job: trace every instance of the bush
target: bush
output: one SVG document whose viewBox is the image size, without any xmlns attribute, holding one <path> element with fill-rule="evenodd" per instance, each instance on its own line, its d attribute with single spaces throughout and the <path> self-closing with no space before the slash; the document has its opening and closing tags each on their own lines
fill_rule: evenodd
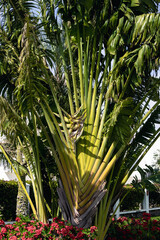
<svg viewBox="0 0 160 240">
<path fill-rule="evenodd" d="M 125 240 L 123 239 L 129 240 L 127 239 L 134 240 L 151 240 L 151 239 L 155 240 L 159 240 L 160 238 L 160 221 L 154 220 L 151 219 L 151 215 L 147 213 L 143 213 L 143 217 L 138 219 L 134 219 L 134 218 L 131 219 L 124 217 L 117 218 L 119 219 L 115 221 L 114 218 L 110 226 L 106 240 Z"/>
<path fill-rule="evenodd" d="M 94 226 L 93 226 L 88 229 L 78 228 L 79 227 L 74 227 L 71 225 L 66 221 L 59 220 L 58 218 L 54 218 L 52 223 L 50 224 L 45 224 L 41 222 L 35 221 L 37 220 L 32 220 L 25 218 L 19 219 L 21 218 L 16 218 L 16 223 L 12 224 L 9 224 L 5 225 L 4 221 L 0 219 L 0 240 L 6 240 L 4 239 L 12 240 L 16 240 L 20 239 L 25 240 L 25 239 L 32 240 L 36 240 L 34 239 L 41 240 L 50 240 L 48 239 L 55 240 L 59 240 L 66 239 L 64 240 L 78 239 L 91 240 L 95 239 L 96 235 L 96 230 L 98 229 Z"/>
<path fill-rule="evenodd" d="M 16 204 L 17 200 L 18 184 L 16 181 L 8 181 L 0 180 L 0 214 L 4 221 L 14 221 L 16 217 Z M 54 213 L 57 209 L 58 205 L 58 198 L 56 190 L 57 186 L 57 183 L 55 182 L 52 183 L 53 191 L 53 201 L 51 204 L 51 194 L 48 188 L 44 186 L 44 196 L 47 202 L 53 211 Z M 34 202 L 34 197 L 31 181 L 28 181 L 26 182 L 30 184 L 30 196 L 33 202 Z M 31 210 L 30 208 L 30 213 L 32 213 Z"/>
<path fill-rule="evenodd" d="M 123 189 L 122 193 L 121 198 L 128 192 L 126 191 L 130 191 L 126 197 L 125 198 L 120 207 L 121 211 L 126 211 L 135 210 L 139 209 L 139 205 L 142 203 L 144 195 L 144 193 L 140 190 L 135 189 L 132 185 L 126 185 Z M 151 190 L 153 191 L 149 191 L 149 196 L 150 208 L 159 207 L 160 205 L 160 189 L 159 191 L 157 187 L 157 191 Z"/>
<path fill-rule="evenodd" d="M 8 181 L 0 180 L 0 212 L 2 216 L 5 221 L 8 220 L 14 220 L 16 216 L 16 200 L 18 188 L 18 186 L 17 182 L 13 181 Z"/>
<path fill-rule="evenodd" d="M 152 208 L 156 207 L 160 207 L 160 192 L 156 191 L 150 191 L 149 193 L 149 197 L 150 207 Z"/>
<path fill-rule="evenodd" d="M 16 200 L 18 188 L 18 185 L 16 181 L 8 181 L 0 180 L 0 215 L 2 214 L 3 219 L 6 221 L 14 220 L 16 216 Z M 122 203 L 121 206 L 121 211 L 134 210 L 139 209 L 139 205 L 143 200 L 143 193 L 135 189 L 130 185 L 128 185 L 123 188 L 122 197 L 124 196 L 129 189 L 131 191 L 130 192 L 126 197 Z M 56 190 L 57 186 L 57 182 L 53 182 L 52 184 L 53 190 L 53 200 L 51 203 L 51 193 L 48 187 L 44 186 L 44 195 L 47 202 L 53 211 L 54 213 L 57 209 L 58 205 L 58 196 Z M 160 206 L 160 193 L 155 191 L 153 191 L 149 193 L 150 201 L 150 206 L 152 207 L 156 207 Z M 34 199 L 33 190 L 31 186 L 30 190 L 30 195 L 32 200 L 34 201 Z M 31 181 L 27 181 L 27 182 L 31 185 Z M 31 214 L 31 210 L 30 208 L 30 212 Z"/>
<path fill-rule="evenodd" d="M 144 194 L 142 191 L 137 191 L 134 187 L 133 189 L 132 185 L 128 185 L 123 188 L 123 190 L 121 198 L 128 192 L 126 191 L 130 191 L 126 197 L 124 199 L 120 207 L 121 211 L 124 211 L 135 210 L 139 209 L 139 205 L 141 204 L 143 200 Z"/>
</svg>

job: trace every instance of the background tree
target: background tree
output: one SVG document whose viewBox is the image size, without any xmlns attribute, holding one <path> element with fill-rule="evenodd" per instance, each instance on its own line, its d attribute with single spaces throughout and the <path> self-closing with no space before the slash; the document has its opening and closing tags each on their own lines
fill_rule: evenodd
<svg viewBox="0 0 160 240">
<path fill-rule="evenodd" d="M 153 155 L 154 160 L 155 162 L 155 166 L 159 168 L 160 164 L 160 151 L 158 148 L 157 150 Z"/>
<path fill-rule="evenodd" d="M 19 125 L 24 123 L 23 135 L 24 139 L 30 139 L 33 153 L 33 164 L 35 172 L 37 188 L 37 194 L 42 197 L 42 180 L 40 162 L 39 136 L 45 136 L 45 143 L 57 164 L 61 180 L 59 184 L 59 202 L 64 218 L 68 220 L 73 224 L 78 226 L 87 227 L 93 222 L 96 213 L 95 222 L 99 230 L 97 239 L 104 239 L 111 221 L 110 213 L 113 205 L 121 193 L 123 186 L 140 161 L 159 136 L 160 132 L 159 123 L 159 79 L 151 75 L 152 70 L 158 71 L 159 65 L 159 23 L 160 16 L 157 12 L 158 1 L 100 1 L 93 0 L 83 1 L 63 1 L 37 0 L 36 11 L 39 11 L 39 15 L 32 11 L 34 4 L 23 1 L 17 1 L 18 6 L 8 0 L 7 5 L 11 3 L 17 17 L 24 25 L 19 34 L 17 43 L 18 47 L 16 71 L 18 75 L 15 79 L 15 93 L 18 109 L 18 113 Z M 59 79 L 64 80 L 67 96 L 66 100 L 69 109 L 64 108 L 56 91 L 55 84 Z M 20 17 L 21 8 L 29 10 L 25 14 L 25 20 Z M 42 214 L 46 211 L 42 200 L 41 204 Z M 12 52 L 11 57 L 15 56 L 14 48 L 10 48 Z M 29 129 L 27 133 L 26 121 Z M 6 28 L 2 30 L 6 33 Z M 158 128 L 154 125 L 158 123 Z"/>
<path fill-rule="evenodd" d="M 132 184 L 137 190 L 145 192 L 144 191 L 144 189 L 146 189 L 150 191 L 157 191 L 159 190 L 157 184 L 155 183 L 160 183 L 160 174 L 158 170 L 148 165 L 145 166 L 147 167 L 142 169 L 142 168 L 138 166 L 137 171 L 139 172 L 141 179 L 137 179 L 139 178 L 136 176 L 134 178 L 132 182 Z"/>
<path fill-rule="evenodd" d="M 22 29 L 24 25 L 24 21 L 25 15 L 28 11 L 28 7 L 30 4 L 26 5 L 22 6 L 19 1 L 15 1 L 14 4 L 10 1 L 2 1 L 1 4 L 2 10 L 1 33 L 1 81 L 0 85 L 1 93 L 0 105 L 1 109 L 1 133 L 7 137 L 12 145 L 18 148 L 21 147 L 23 155 L 23 160 L 25 157 L 25 163 L 18 163 L 12 160 L 12 164 L 16 167 L 18 176 L 21 177 L 24 186 L 25 185 L 24 178 L 22 173 L 28 174 L 31 179 L 32 176 L 32 180 L 36 178 L 34 170 L 35 167 L 33 162 L 34 156 L 37 152 L 35 145 L 35 140 L 32 134 L 32 129 L 30 130 L 33 126 L 33 124 L 28 116 L 31 113 L 27 112 L 26 114 L 26 105 L 23 110 L 19 108 L 18 102 L 15 94 L 16 88 L 16 82 L 18 78 L 19 72 L 19 55 L 22 49 L 17 40 L 18 37 L 21 37 Z M 44 199 L 44 196 L 52 196 L 50 200 L 49 199 L 51 209 L 55 211 L 54 207 L 53 196 L 54 194 L 51 186 L 50 190 L 44 194 L 38 193 L 40 186 L 45 185 L 45 189 L 50 189 L 46 185 L 52 185 L 52 181 L 49 181 L 50 177 L 50 174 L 55 175 L 57 174 L 55 164 L 50 165 L 50 155 L 46 145 L 45 150 L 42 143 L 43 139 L 41 135 L 40 146 L 38 151 L 39 153 L 41 149 L 41 155 L 39 161 L 39 166 L 41 169 L 40 174 L 42 175 L 43 181 L 39 180 L 36 184 L 37 179 L 33 184 L 33 187 L 35 196 L 36 208 L 37 214 L 42 221 L 46 221 L 47 217 L 44 210 L 42 214 L 40 212 L 40 207 L 41 201 L 37 199 L 40 194 L 39 198 Z M 48 167 L 48 171 L 46 174 L 45 167 L 45 162 L 47 161 Z M 23 191 L 19 185 L 20 196 Z M 45 161 L 41 162 L 42 157 Z M 32 209 L 35 215 L 34 210 Z M 20 123 L 22 120 L 22 124 Z M 6 152 L 8 153 L 8 149 Z"/>
</svg>

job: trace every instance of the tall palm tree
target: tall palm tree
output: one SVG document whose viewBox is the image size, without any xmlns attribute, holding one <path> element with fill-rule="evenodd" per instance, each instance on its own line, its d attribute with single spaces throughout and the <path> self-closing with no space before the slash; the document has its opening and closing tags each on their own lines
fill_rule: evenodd
<svg viewBox="0 0 160 240">
<path fill-rule="evenodd" d="M 28 116 L 30 115 L 30 109 L 28 108 L 29 112 L 25 113 L 26 105 L 22 114 L 22 109 L 20 109 L 18 103 L 18 98 L 15 97 L 16 81 L 18 81 L 19 67 L 19 56 L 22 49 L 18 42 L 17 43 L 17 38 L 21 37 L 22 30 L 24 26 L 25 16 L 28 11 L 28 5 L 21 5 L 20 1 L 14 1 L 14 3 L 11 1 L 1 1 L 1 5 L 3 14 L 2 13 L 1 29 L 0 33 L 1 37 L 1 82 L 0 86 L 1 94 L 0 104 L 1 110 L 1 132 L 8 137 L 13 144 L 13 137 L 18 150 L 16 162 L 9 159 L 3 146 L 1 146 L 1 149 L 10 163 L 12 165 L 17 176 L 20 181 L 19 187 L 18 198 L 21 203 L 21 197 L 24 198 L 23 193 L 27 194 L 25 186 L 24 175 L 28 174 L 32 181 L 33 188 L 35 197 L 36 207 L 34 207 L 32 202 L 29 197 L 33 213 L 40 219 L 45 222 L 47 221 L 46 211 L 43 203 L 44 199 L 42 187 L 42 182 L 40 157 L 35 159 L 37 159 L 37 163 L 39 169 L 39 173 L 33 168 L 35 167 L 33 161 L 35 154 L 40 154 L 34 145 L 35 141 L 31 130 L 30 129 L 30 125 L 33 126 L 33 124 Z M 25 159 L 25 166 L 21 166 L 23 165 L 22 159 L 19 152 L 19 148 L 21 148 L 23 155 Z M 19 208 L 17 205 L 17 215 L 19 212 Z"/>
<path fill-rule="evenodd" d="M 17 39 L 16 41 L 17 34 L 13 37 L 12 43 L 10 40 L 14 31 L 18 31 L 17 26 L 20 25 L 15 17 L 13 13 L 13 9 L 11 9 L 6 13 L 7 3 L 3 6 L 1 6 L 2 10 L 8 17 L 12 23 L 11 25 L 8 21 L 8 27 L 9 31 L 4 31 L 6 24 L 5 18 L 1 17 L 1 33 L 0 31 L 1 39 L 1 75 L 0 88 L 1 96 L 5 97 L 12 105 L 17 103 L 13 93 L 15 86 L 15 82 L 18 54 L 18 48 L 14 49 L 15 46 L 17 46 Z M 16 159 L 19 164 L 16 166 L 21 177 L 23 183 L 25 186 L 25 179 L 26 173 L 19 168 L 24 164 L 20 148 L 16 139 L 16 135 L 14 131 L 15 129 L 13 122 L 8 121 L 4 110 L 1 104 L 1 109 L 0 124 L 1 134 L 5 135 L 5 136 L 9 142 L 6 147 L 2 144 L 8 155 L 9 154 L 13 162 L 16 162 L 12 159 Z M 26 195 L 22 188 L 18 182 L 18 190 L 17 199 L 16 212 L 17 216 L 22 215 L 26 216 L 28 211 L 28 203 Z M 11 156 L 9 153 L 9 149 L 14 146 L 14 152 Z M 20 13 L 24 16 L 24 11 Z M 7 48 L 5 47 L 7 42 L 8 44 Z M 12 54 L 14 50 L 14 55 Z M 21 23 L 21 27 L 23 26 Z"/>
<path fill-rule="evenodd" d="M 20 110 L 26 113 L 32 127 L 35 141 L 35 168 L 40 175 L 38 147 L 38 135 L 41 131 L 45 136 L 48 146 L 52 152 L 58 168 L 61 180 L 58 187 L 59 202 L 64 218 L 68 220 L 73 224 L 82 227 L 88 227 L 92 222 L 96 213 L 95 222 L 98 227 L 98 239 L 104 239 L 111 221 L 110 213 L 115 202 L 120 195 L 123 186 L 140 161 L 159 136 L 160 132 L 159 123 L 160 100 L 159 95 L 159 79 L 152 76 L 152 70 L 158 71 L 159 65 L 159 50 L 160 46 L 159 35 L 160 16 L 157 12 L 158 1 L 149 0 L 141 2 L 133 0 L 127 1 L 98 1 L 94 0 L 82 1 L 66 1 L 36 0 L 38 4 L 36 10 L 40 12 L 37 18 L 36 12 L 29 10 L 25 16 L 24 26 L 18 39 L 18 43 L 21 47 L 19 57 L 19 70 L 16 82 L 16 95 Z M 64 107 L 59 100 L 54 83 L 60 80 L 64 79 L 68 96 L 66 100 L 69 106 L 69 110 Z M 28 1 L 21 1 L 22 7 L 26 5 Z M 97 206 L 98 210 L 96 215 Z"/>
<path fill-rule="evenodd" d="M 1 53 L 1 62 L 0 103 L 1 114 L 0 117 L 0 123 L 1 133 L 7 137 L 13 145 L 13 142 L 19 151 L 20 147 L 22 149 L 20 154 L 18 150 L 17 157 L 17 161 L 13 161 L 12 157 L 9 158 L 8 150 L 2 144 L 1 149 L 4 154 L 13 167 L 18 179 L 20 179 L 18 198 L 25 191 L 26 194 L 24 175 L 28 175 L 31 179 L 35 198 L 36 206 L 33 206 L 33 202 L 29 199 L 34 215 L 42 221 L 45 222 L 47 221 L 46 207 L 53 217 L 54 207 L 55 203 L 53 201 L 54 192 L 50 175 L 56 175 L 56 168 L 47 145 L 44 146 L 44 141 L 43 132 L 42 134 L 38 131 L 39 127 L 33 132 L 34 121 L 31 108 L 33 105 L 32 97 L 27 98 L 28 91 L 22 93 L 27 95 L 23 99 L 23 107 L 21 108 L 18 102 L 19 98 L 17 94 L 17 90 L 20 86 L 20 85 L 16 88 L 17 83 L 21 77 L 20 73 L 20 60 L 22 56 L 20 54 L 23 48 L 20 44 L 20 40 L 26 32 L 26 28 L 24 27 L 25 17 L 27 14 L 31 4 L 24 0 L 23 6 L 20 1 L 1 1 L 2 12 L 1 13 L 2 18 L 0 31 L 1 41 L 0 47 Z M 59 87 L 55 82 L 55 87 L 61 89 L 61 101 L 64 106 L 66 105 L 65 98 L 65 90 L 63 86 Z M 41 76 L 40 67 L 37 71 L 37 65 L 34 63 L 33 69 L 34 74 Z M 43 185 L 47 183 L 50 187 L 50 193 L 43 193 Z M 49 206 L 44 199 L 47 195 L 51 195 L 50 205 L 54 205 L 49 207 Z M 41 88 L 42 92 L 47 89 L 44 84 Z M 31 37 L 33 42 L 35 36 L 32 33 Z M 21 162 L 21 153 L 23 153 L 23 162 Z M 50 103 L 54 106 L 52 99 L 50 99 Z M 37 165 L 35 169 L 35 159 L 36 157 Z M 46 162 L 48 171 L 46 173 Z M 37 143 L 35 146 L 35 140 L 36 139 Z M 41 135 L 41 138 L 36 134 Z M 18 203 L 22 201 L 21 200 L 16 202 Z M 26 88 L 29 92 L 30 89 Z M 41 119 L 42 123 L 43 119 Z"/>
</svg>

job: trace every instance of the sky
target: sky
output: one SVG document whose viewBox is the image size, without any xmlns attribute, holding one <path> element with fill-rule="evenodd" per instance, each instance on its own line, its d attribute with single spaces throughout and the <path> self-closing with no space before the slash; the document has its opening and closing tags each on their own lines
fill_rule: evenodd
<svg viewBox="0 0 160 240">
<path fill-rule="evenodd" d="M 156 153 L 156 149 L 157 150 L 159 149 L 160 151 L 160 138 L 157 139 L 157 140 L 150 149 L 143 159 L 139 165 L 140 165 L 140 167 L 144 168 L 146 163 L 148 165 L 152 165 L 156 162 L 155 161 L 153 157 L 154 153 Z"/>
<path fill-rule="evenodd" d="M 148 164 L 146 165 L 151 165 L 151 166 L 155 164 L 156 161 L 155 161 L 153 157 L 155 152 L 159 149 L 160 151 L 160 138 L 157 139 L 157 140 L 150 149 L 147 153 L 142 160 L 139 165 L 141 168 L 145 168 L 147 167 L 144 165 Z M 131 175 L 127 182 L 127 184 L 131 183 L 132 181 L 134 176 L 137 176 L 139 180 L 140 178 L 140 173 L 139 175 L 138 171 L 134 171 Z"/>
</svg>

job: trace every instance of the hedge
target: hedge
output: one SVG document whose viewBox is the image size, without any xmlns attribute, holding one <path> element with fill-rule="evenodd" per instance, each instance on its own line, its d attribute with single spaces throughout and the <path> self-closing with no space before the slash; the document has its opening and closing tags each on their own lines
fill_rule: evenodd
<svg viewBox="0 0 160 240">
<path fill-rule="evenodd" d="M 18 187 L 18 185 L 16 181 L 8 181 L 0 180 L 0 215 L 2 215 L 3 220 L 8 221 L 10 221 L 15 220 L 16 214 L 16 202 Z M 121 211 L 134 210 L 139 209 L 139 206 L 142 201 L 144 196 L 142 192 L 135 190 L 131 185 L 129 186 L 125 186 L 121 197 L 130 189 L 130 192 L 126 197 L 122 203 L 120 207 Z M 51 193 L 48 188 L 49 187 L 44 187 L 44 196 L 46 200 L 53 210 L 53 212 L 55 212 L 57 208 L 58 204 L 57 199 L 58 201 L 58 197 L 56 192 L 57 184 L 56 182 L 53 182 L 53 202 L 51 203 L 50 201 L 51 197 Z M 160 192 L 151 192 L 149 193 L 150 201 L 150 207 L 159 207 L 160 205 Z M 31 199 L 34 199 L 32 187 L 31 186 L 30 191 Z"/>
<path fill-rule="evenodd" d="M 0 180 L 0 218 L 3 218 L 4 221 L 14 221 L 16 217 L 16 206 L 18 187 L 18 183 L 15 181 L 8 181 Z M 58 197 L 56 192 L 57 184 L 56 182 L 53 182 L 52 186 L 53 188 L 53 202 L 52 204 L 50 200 L 51 198 L 51 194 L 48 188 L 46 187 L 44 187 L 44 196 L 47 202 L 50 206 L 54 213 L 56 209 L 57 211 L 58 201 Z M 28 181 L 26 182 L 30 184 L 30 194 L 31 198 L 33 201 L 34 203 L 34 198 L 33 191 L 32 187 L 31 182 Z M 30 213 L 32 213 L 31 210 L 30 208 Z"/>
<path fill-rule="evenodd" d="M 18 185 L 17 182 L 13 181 L 8 181 L 0 180 L 0 213 L 5 221 L 7 220 L 9 221 L 15 219 L 16 215 L 16 201 L 18 189 Z"/>
<path fill-rule="evenodd" d="M 125 197 L 120 207 L 120 210 L 123 211 L 137 210 L 139 209 L 139 205 L 141 204 L 143 200 L 144 194 L 142 191 L 139 191 L 132 187 L 132 185 L 128 185 L 124 187 L 123 190 L 121 197 L 122 198 L 127 191 L 129 191 L 128 195 Z M 151 191 L 150 190 L 149 195 L 150 208 L 155 207 L 159 207 L 160 205 L 160 191 Z"/>
</svg>

